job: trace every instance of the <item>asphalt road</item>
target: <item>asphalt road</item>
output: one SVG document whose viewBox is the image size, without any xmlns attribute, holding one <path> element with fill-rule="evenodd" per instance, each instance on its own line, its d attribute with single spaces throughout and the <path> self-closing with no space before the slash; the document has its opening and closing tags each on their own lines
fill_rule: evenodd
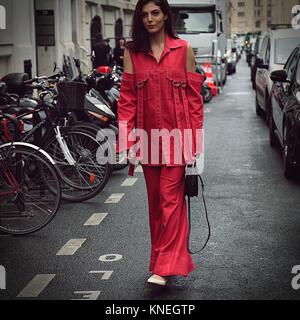
<svg viewBox="0 0 300 320">
<path fill-rule="evenodd" d="M 93 200 L 80 204 L 64 204 L 55 219 L 44 229 L 33 235 L 18 237 L 0 235 L 0 264 L 6 268 L 6 290 L 0 290 L 0 299 L 67 300 L 89 298 L 103 300 L 114 299 L 118 300 L 169 299 L 197 300 L 218 299 L 300 299 L 300 292 L 291 287 L 293 265 L 300 265 L 300 180 L 289 182 L 282 175 L 280 151 L 269 148 L 267 127 L 262 119 L 256 116 L 254 107 L 255 95 L 250 83 L 250 70 L 243 59 L 238 65 L 236 74 L 229 78 L 222 94 L 205 106 L 205 171 L 203 175 L 206 187 L 206 199 L 212 230 L 211 240 L 203 253 L 193 256 L 197 268 L 187 278 L 174 276 L 165 288 L 146 283 L 149 273 L 150 240 L 148 222 L 148 211 L 145 184 L 142 173 L 136 173 L 133 186 L 120 186 L 127 177 L 127 169 L 114 173 L 104 191 Z M 200 199 L 193 199 L 193 215 L 192 248 L 196 249 L 205 241 L 207 232 Z M 108 213 L 98 225 L 83 226 L 94 213 Z M 72 239 L 80 239 L 78 248 L 72 247 L 74 254 L 69 251 L 61 251 L 62 247 Z M 104 203 L 113 194 L 124 194 L 117 203 Z"/>
</svg>

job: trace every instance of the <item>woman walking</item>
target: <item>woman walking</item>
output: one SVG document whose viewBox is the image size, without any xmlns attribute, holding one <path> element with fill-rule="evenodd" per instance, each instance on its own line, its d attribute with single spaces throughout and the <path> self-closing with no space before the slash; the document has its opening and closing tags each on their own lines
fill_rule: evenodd
<svg viewBox="0 0 300 320">
<path fill-rule="evenodd" d="M 184 192 L 185 170 L 185 165 L 194 161 L 196 154 L 200 152 L 196 139 L 196 131 L 203 128 L 203 102 L 200 92 L 204 77 L 195 72 L 195 61 L 193 51 L 188 42 L 177 37 L 173 32 L 171 11 L 167 0 L 139 0 L 135 10 L 132 28 L 132 41 L 127 43 L 124 55 L 124 70 L 118 107 L 119 137 L 117 148 L 117 152 L 128 151 L 129 160 L 137 159 L 141 162 L 147 188 L 151 242 L 150 271 L 152 275 L 147 282 L 162 285 L 166 284 L 169 276 L 186 276 L 195 269 L 195 265 L 187 249 L 188 230 L 187 219 L 187 210 Z M 183 151 L 176 148 L 177 142 L 186 149 L 188 143 L 179 135 L 174 137 L 174 143 L 164 144 L 165 133 L 178 130 L 181 134 L 186 128 L 192 131 L 191 157 L 187 160 Z M 145 130 L 146 136 L 134 137 L 133 129 Z M 129 175 L 134 175 L 134 166 L 130 165 Z M 138 141 L 140 148 L 136 154 L 134 148 Z M 159 134 L 159 140 L 154 139 L 153 131 Z"/>
</svg>

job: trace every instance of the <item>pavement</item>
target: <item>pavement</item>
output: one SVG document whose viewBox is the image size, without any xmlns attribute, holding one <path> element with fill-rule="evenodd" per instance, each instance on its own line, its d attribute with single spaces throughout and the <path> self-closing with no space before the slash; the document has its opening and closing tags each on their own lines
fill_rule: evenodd
<svg viewBox="0 0 300 320">
<path fill-rule="evenodd" d="M 81 204 L 63 204 L 58 214 L 50 224 L 35 234 L 17 237 L 0 234 L 0 264 L 6 269 L 6 290 L 0 290 L 0 300 L 67 300 L 80 299 L 103 300 L 207 300 L 300 299 L 300 291 L 292 288 L 298 283 L 292 271 L 294 266 L 300 265 L 300 180 L 287 181 L 283 176 L 280 151 L 270 148 L 268 138 L 268 129 L 263 120 L 255 115 L 255 94 L 251 87 L 250 71 L 243 57 L 237 67 L 237 73 L 229 77 L 222 94 L 205 106 L 205 170 L 203 174 L 208 212 L 212 230 L 211 239 L 204 251 L 193 256 L 197 268 L 187 277 L 173 277 L 165 288 L 145 282 L 149 276 L 150 241 L 146 187 L 142 172 L 137 172 L 133 180 L 128 180 L 127 169 L 114 172 L 105 188 L 96 198 Z M 192 198 L 192 220 L 191 249 L 195 250 L 203 244 L 208 234 L 201 199 Z"/>
</svg>

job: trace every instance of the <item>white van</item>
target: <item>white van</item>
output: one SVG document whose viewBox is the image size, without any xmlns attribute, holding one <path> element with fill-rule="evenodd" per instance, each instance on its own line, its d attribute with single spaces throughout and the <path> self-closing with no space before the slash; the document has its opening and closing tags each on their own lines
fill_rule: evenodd
<svg viewBox="0 0 300 320">
<path fill-rule="evenodd" d="M 218 0 L 169 0 L 173 15 L 173 19 L 174 29 L 180 38 L 187 40 L 192 47 L 195 55 L 196 62 L 200 64 L 203 63 L 213 63 L 215 67 L 218 62 L 221 69 L 221 80 L 224 85 L 226 78 L 226 60 L 225 56 L 226 44 L 226 35 L 224 32 L 224 27 L 222 17 L 226 12 L 224 1 Z"/>
</svg>

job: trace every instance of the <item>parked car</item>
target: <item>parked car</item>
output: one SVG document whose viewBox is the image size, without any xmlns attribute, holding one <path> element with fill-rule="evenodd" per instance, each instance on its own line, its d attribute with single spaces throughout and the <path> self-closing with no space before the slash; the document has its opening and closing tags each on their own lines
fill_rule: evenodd
<svg viewBox="0 0 300 320">
<path fill-rule="evenodd" d="M 270 95 L 273 84 L 272 80 L 270 78 L 270 73 L 276 70 L 282 70 L 290 54 L 293 50 L 300 42 L 300 31 L 286 27 L 281 27 L 279 28 L 274 26 L 264 37 L 261 50 L 258 57 L 256 59 L 256 65 L 257 69 L 255 81 L 256 83 L 256 114 L 259 115 L 265 114 L 267 124 L 269 124 L 270 106 Z"/>
<path fill-rule="evenodd" d="M 240 60 L 242 56 L 243 50 L 242 46 L 238 45 L 236 45 L 236 50 L 237 58 L 238 62 Z"/>
<path fill-rule="evenodd" d="M 246 53 L 246 60 L 248 64 L 249 68 L 250 66 L 250 65 L 254 50 L 256 39 L 257 36 L 255 35 L 251 35 L 251 36 L 247 38 L 249 39 L 245 41 Z"/>
<path fill-rule="evenodd" d="M 283 69 L 272 72 L 270 76 L 274 84 L 271 93 L 271 106 L 269 130 L 270 144 L 273 148 L 278 140 L 283 151 L 283 171 L 286 178 L 293 178 L 295 171 L 300 165 L 300 43 L 293 51 Z"/>
<path fill-rule="evenodd" d="M 262 46 L 264 35 L 261 35 L 257 36 L 255 44 L 254 43 L 254 48 L 250 63 L 251 73 L 251 80 L 253 89 L 255 90 L 256 86 L 255 80 L 257 68 L 256 67 L 256 58 L 257 58 Z"/>
<path fill-rule="evenodd" d="M 227 70 L 228 74 L 232 74 L 236 72 L 237 58 L 236 50 L 237 50 L 235 46 L 234 48 L 234 41 L 231 39 L 227 39 L 226 57 L 227 59 Z"/>
</svg>

